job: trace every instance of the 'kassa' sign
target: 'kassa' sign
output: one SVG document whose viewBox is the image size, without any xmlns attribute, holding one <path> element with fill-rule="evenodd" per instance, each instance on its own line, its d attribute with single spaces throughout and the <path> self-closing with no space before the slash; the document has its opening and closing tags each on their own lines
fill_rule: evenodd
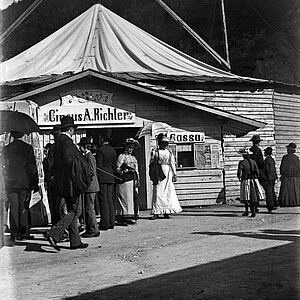
<svg viewBox="0 0 300 300">
<path fill-rule="evenodd" d="M 173 132 L 169 134 L 169 138 L 172 142 L 177 143 L 198 143 L 205 142 L 205 134 L 202 132 Z"/>
</svg>

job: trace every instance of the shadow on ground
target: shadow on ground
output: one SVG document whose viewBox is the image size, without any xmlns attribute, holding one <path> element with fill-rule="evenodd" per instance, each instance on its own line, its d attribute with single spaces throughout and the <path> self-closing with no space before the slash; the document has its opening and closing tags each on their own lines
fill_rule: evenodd
<svg viewBox="0 0 300 300">
<path fill-rule="evenodd" d="M 213 261 L 209 263 L 136 281 L 126 284 L 113 286 L 108 288 L 87 293 L 64 299 L 125 299 L 223 299 L 262 299 L 266 300 L 271 299 L 299 299 L 299 281 L 300 283 L 298 254 L 299 244 L 299 231 L 264 230 L 257 233 L 244 232 L 240 233 L 227 233 L 228 235 L 264 239 L 273 239 L 287 242 L 287 244 L 219 261 Z M 192 234 L 220 235 L 224 233 L 216 232 L 200 232 Z"/>
</svg>

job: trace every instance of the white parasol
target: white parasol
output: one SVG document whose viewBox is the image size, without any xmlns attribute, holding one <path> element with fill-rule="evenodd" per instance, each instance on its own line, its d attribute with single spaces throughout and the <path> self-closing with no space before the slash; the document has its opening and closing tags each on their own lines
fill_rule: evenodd
<svg viewBox="0 0 300 300">
<path fill-rule="evenodd" d="M 167 134 L 172 131 L 174 131 L 174 130 L 169 124 L 162 122 L 152 122 L 145 125 L 138 131 L 137 136 L 138 139 L 142 137 L 148 135 L 152 135 L 150 136 L 155 137 L 159 134 L 162 133 Z"/>
</svg>

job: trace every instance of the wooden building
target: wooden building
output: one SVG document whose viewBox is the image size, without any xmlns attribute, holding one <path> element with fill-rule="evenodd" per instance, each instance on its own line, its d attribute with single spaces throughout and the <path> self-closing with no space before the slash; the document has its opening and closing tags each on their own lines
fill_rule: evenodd
<svg viewBox="0 0 300 300">
<path fill-rule="evenodd" d="M 74 75 L 54 76 L 31 79 L 8 83 L 2 86 L 3 101 L 8 103 L 25 100 L 30 100 L 38 105 L 38 122 L 43 132 L 43 141 L 44 145 L 51 140 L 50 131 L 55 124 L 59 124 L 62 115 L 72 115 L 79 126 L 74 141 L 78 142 L 81 136 L 86 135 L 91 136 L 96 143 L 103 128 L 113 128 L 113 145 L 119 153 L 122 149 L 126 137 L 134 137 L 144 124 L 154 121 L 166 122 L 172 126 L 174 130 L 169 134 L 172 141 L 171 148 L 177 158 L 178 180 L 176 184 L 176 189 L 182 206 L 191 206 L 220 203 L 225 201 L 226 182 L 224 177 L 223 140 L 225 132 L 234 135 L 243 135 L 264 126 L 263 122 L 257 121 L 206 105 L 196 101 L 192 101 L 145 87 L 141 84 L 119 79 L 93 71 L 88 70 Z M 148 166 L 151 148 L 155 146 L 155 138 L 148 136 L 141 140 L 142 148 L 137 154 L 142 182 L 140 194 L 141 208 L 151 208 L 152 187 L 148 175 Z"/>
<path fill-rule="evenodd" d="M 219 203 L 239 197 L 239 183 L 236 177 L 237 164 L 240 157 L 236 154 L 239 148 L 250 144 L 249 139 L 254 132 L 260 134 L 263 140 L 261 147 L 274 146 L 277 165 L 285 151 L 285 145 L 292 141 L 300 146 L 299 95 L 299 87 L 257 79 L 243 77 L 215 68 L 193 58 L 166 44 L 113 13 L 100 4 L 96 4 L 72 21 L 37 44 L 8 60 L 0 64 L 2 71 L 1 101 L 10 101 L 31 100 L 39 106 L 39 123 L 44 132 L 43 143 L 50 142 L 49 129 L 59 122 L 61 114 L 73 114 L 80 130 L 75 138 L 76 143 L 82 134 L 92 136 L 96 142 L 102 128 L 112 127 L 114 135 L 114 147 L 120 152 L 125 138 L 134 136 L 143 125 L 152 121 L 163 121 L 174 127 L 172 148 L 177 159 L 178 177 L 176 188 L 182 206 L 189 206 Z M 142 150 L 137 154 L 142 171 L 142 181 L 141 196 L 143 208 L 151 208 L 151 184 L 147 175 L 150 149 L 155 146 L 155 141 L 148 136 L 142 143 Z"/>
<path fill-rule="evenodd" d="M 286 145 L 293 141 L 300 149 L 300 87 L 298 86 L 264 80 L 246 79 L 242 81 L 232 80 L 206 79 L 205 81 L 201 78 L 188 79 L 184 77 L 179 78 L 167 79 L 162 77 L 155 80 L 146 80 L 149 87 L 154 87 L 159 90 L 171 95 L 176 95 L 194 102 L 204 104 L 229 112 L 261 122 L 266 124 L 256 131 L 252 131 L 241 137 L 234 136 L 228 132 L 224 132 L 224 171 L 226 191 L 226 200 L 234 200 L 239 197 L 239 183 L 236 176 L 237 166 L 240 158 L 237 154 L 238 149 L 245 146 L 252 146 L 250 139 L 253 134 L 260 134 L 263 141 L 259 145 L 263 149 L 270 145 L 274 150 L 273 152 L 279 175 L 279 168 L 282 156 L 286 153 Z M 280 180 L 277 183 L 277 191 L 280 186 Z"/>
</svg>

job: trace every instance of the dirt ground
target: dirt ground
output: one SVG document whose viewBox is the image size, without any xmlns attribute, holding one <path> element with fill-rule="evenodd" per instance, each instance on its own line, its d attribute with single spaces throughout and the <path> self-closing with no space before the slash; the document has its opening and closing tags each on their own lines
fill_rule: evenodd
<svg viewBox="0 0 300 300">
<path fill-rule="evenodd" d="M 77 250 L 68 250 L 69 243 L 61 243 L 62 250 L 58 253 L 45 241 L 42 234 L 48 228 L 33 228 L 31 233 L 35 236 L 34 240 L 17 242 L 13 245 L 7 240 L 6 245 L 0 251 L 1 274 L 0 291 L 0 299 L 157 299 L 300 299 L 300 261 L 299 257 L 300 219 L 300 208 L 280 208 L 268 215 L 266 208 L 262 208 L 255 218 L 240 216 L 244 208 L 239 204 L 233 204 L 187 209 L 169 219 L 150 220 L 150 211 L 143 211 L 137 224 L 126 227 L 117 227 L 113 230 L 102 232 L 99 238 L 83 239 L 91 245 L 87 249 Z"/>
</svg>

